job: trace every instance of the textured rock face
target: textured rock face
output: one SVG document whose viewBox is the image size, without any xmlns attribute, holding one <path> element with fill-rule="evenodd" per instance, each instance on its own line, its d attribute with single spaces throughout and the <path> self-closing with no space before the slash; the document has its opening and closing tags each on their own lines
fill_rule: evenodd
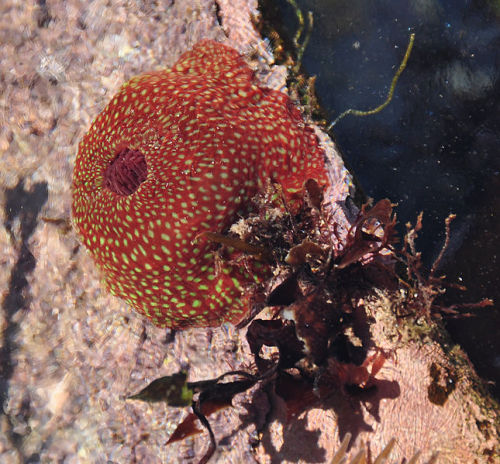
<svg viewBox="0 0 500 464">
<path fill-rule="evenodd" d="M 391 354 L 376 375 L 372 390 L 354 394 L 333 387 L 320 401 L 315 401 L 293 420 L 287 420 L 287 410 L 284 402 L 278 402 L 269 431 L 264 437 L 258 452 L 259 462 L 272 463 L 270 456 L 280 456 L 284 462 L 330 462 L 331 456 L 347 433 L 355 437 L 354 445 L 347 454 L 351 460 L 361 448 L 368 450 L 372 457 L 382 453 L 385 446 L 394 437 L 397 443 L 390 455 L 390 462 L 407 462 L 413 456 L 420 456 L 416 462 L 425 463 L 435 462 L 444 464 L 478 462 L 476 463 L 498 462 L 498 407 L 496 403 L 479 399 L 484 392 L 479 381 L 471 372 L 466 358 L 458 347 L 451 348 L 446 337 L 439 339 L 435 328 L 426 327 L 417 338 L 403 327 L 394 315 L 394 307 L 403 303 L 394 293 L 378 292 L 369 299 L 359 299 L 354 311 L 370 319 L 370 330 L 366 334 L 377 348 Z"/>
<path fill-rule="evenodd" d="M 166 447 L 165 441 L 187 411 L 125 400 L 153 379 L 188 367 L 190 380 L 206 379 L 251 364 L 245 334 L 228 327 L 186 330 L 177 334 L 155 327 L 132 312 L 125 304 L 107 293 L 93 262 L 64 221 L 69 219 L 71 206 L 71 178 L 78 140 L 124 81 L 147 70 L 170 67 L 201 38 L 224 40 L 227 33 L 231 46 L 244 53 L 255 47 L 261 56 L 255 67 L 264 87 L 283 89 L 283 69 L 275 67 L 265 72 L 269 56 L 249 22 L 257 2 L 233 0 L 218 0 L 224 33 L 219 25 L 213 1 L 186 0 L 173 2 L 110 2 L 48 1 L 39 6 L 7 0 L 0 3 L 0 62 L 3 77 L 0 95 L 0 289 L 2 309 L 0 313 L 0 396 L 4 407 L 0 421 L 0 461 L 5 464 L 30 462 L 105 463 L 193 463 L 206 447 L 206 434 Z M 427 392 L 433 381 L 430 367 L 435 360 L 445 367 L 449 364 L 441 349 L 429 339 L 426 347 L 397 345 L 393 318 L 373 325 L 373 338 L 384 348 L 398 349 L 378 375 L 398 389 L 381 390 L 380 409 L 353 407 L 351 399 L 333 395 L 332 403 L 308 408 L 290 423 L 284 426 L 278 403 L 276 419 L 255 449 L 248 444 L 255 441 L 255 427 L 240 428 L 241 419 L 251 415 L 243 402 L 251 399 L 243 394 L 233 410 L 225 410 L 210 419 L 220 446 L 213 462 L 328 462 L 346 429 L 355 434 L 351 455 L 366 441 L 374 451 L 382 449 L 390 435 L 398 439 L 398 456 L 409 456 L 419 448 L 429 457 L 433 450 L 441 451 L 445 463 L 496 462 L 488 456 L 498 439 L 491 425 L 498 416 L 490 403 L 476 401 L 471 379 L 461 372 L 456 387 L 442 407 L 428 402 Z M 323 134 L 318 134 L 330 157 L 331 193 L 336 220 L 345 225 L 341 204 L 349 192 L 347 174 Z M 377 306 L 394 304 L 383 300 L 370 303 L 370 314 L 382 314 Z"/>
</svg>

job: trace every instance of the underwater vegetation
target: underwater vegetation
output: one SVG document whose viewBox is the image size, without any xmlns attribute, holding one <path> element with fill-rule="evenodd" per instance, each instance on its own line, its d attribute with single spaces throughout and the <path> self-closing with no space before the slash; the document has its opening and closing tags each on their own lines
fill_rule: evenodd
<svg viewBox="0 0 500 464">
<path fill-rule="evenodd" d="M 343 243 L 333 244 L 328 218 L 328 208 L 323 206 L 323 196 L 317 182 L 311 179 L 306 184 L 300 203 L 293 215 L 271 185 L 267 191 L 256 196 L 254 212 L 238 223 L 239 239 L 250 244 L 263 243 L 272 250 L 270 259 L 274 262 L 275 275 L 259 288 L 254 288 L 255 298 L 261 297 L 261 309 L 265 306 L 272 307 L 272 318 L 253 319 L 248 326 L 247 339 L 255 363 L 249 369 L 228 372 L 215 379 L 188 383 L 186 373 L 182 372 L 156 380 L 131 398 L 151 402 L 163 401 L 172 406 L 193 406 L 193 412 L 178 427 L 170 437 L 168 443 L 172 443 L 198 433 L 197 418 L 209 432 L 210 446 L 199 462 L 206 463 L 216 449 L 216 440 L 206 417 L 221 409 L 231 407 L 233 398 L 255 386 L 262 392 L 271 389 L 287 403 L 287 420 L 291 420 L 305 408 L 325 399 L 334 391 L 340 390 L 357 402 L 375 389 L 375 377 L 390 354 L 378 349 L 368 356 L 368 345 L 359 345 L 361 331 L 366 329 L 349 302 L 373 266 L 382 265 L 387 258 L 382 251 L 389 249 L 394 239 L 393 230 L 395 222 L 389 200 L 382 200 L 374 206 L 364 208 Z M 267 348 L 273 349 L 271 353 L 263 354 Z"/>
<path fill-rule="evenodd" d="M 414 241 L 421 226 L 420 219 L 414 227 L 409 226 L 402 248 L 396 248 L 398 238 L 395 233 L 396 218 L 389 200 L 382 200 L 372 206 L 364 205 L 344 239 L 335 236 L 327 204 L 316 181 L 311 180 L 306 183 L 300 203 L 292 215 L 271 185 L 266 193 L 255 196 L 255 206 L 247 218 L 240 220 L 232 231 L 243 243 L 262 244 L 272 250 L 268 256 L 273 265 L 273 276 L 260 286 L 253 287 L 254 300 L 261 299 L 261 308 L 270 307 L 268 313 L 258 315 L 249 322 L 246 337 L 253 359 L 252 364 L 212 379 L 190 382 L 186 371 L 157 379 L 129 399 L 150 402 L 163 402 L 174 407 L 192 407 L 192 411 L 169 436 L 168 445 L 207 430 L 210 444 L 199 462 L 206 463 L 214 455 L 217 440 L 207 417 L 223 409 L 232 407 L 236 396 L 251 390 L 248 417 L 242 417 L 242 426 L 260 422 L 256 429 L 260 437 L 266 430 L 272 406 L 264 407 L 255 400 L 259 395 L 267 397 L 270 405 L 277 396 L 286 406 L 285 426 L 311 407 L 331 408 L 340 415 L 341 405 L 332 402 L 332 396 L 351 405 L 353 417 L 359 415 L 364 407 L 376 416 L 381 398 L 394 399 L 401 394 L 397 381 L 380 380 L 377 376 L 388 360 L 396 356 L 396 350 L 379 348 L 371 332 L 374 321 L 363 301 L 373 298 L 373 288 L 401 291 L 404 297 L 397 306 L 405 311 L 395 315 L 395 338 L 405 339 L 407 329 L 417 320 L 428 321 L 429 325 L 420 322 L 409 336 L 414 339 L 427 336 L 434 320 L 444 313 L 458 314 L 455 308 L 443 308 L 433 302 L 443 291 L 443 280 L 434 276 L 434 269 L 424 275 L 419 254 L 414 250 Z M 428 400 L 442 407 L 456 387 L 458 373 L 455 368 L 441 367 L 433 362 L 430 373 L 432 381 L 428 387 Z M 400 262 L 409 272 L 404 280 L 394 269 L 395 262 Z M 361 449 L 358 459 L 367 459 L 366 451 Z M 347 448 L 345 442 L 338 455 L 339 460 Z M 435 462 L 439 453 L 434 453 L 427 462 Z M 387 446 L 384 456 L 389 456 L 393 443 Z M 408 462 L 419 462 L 417 453 Z M 343 439 L 349 441 L 350 434 L 345 434 Z M 480 305 L 490 305 L 489 300 Z"/>
</svg>

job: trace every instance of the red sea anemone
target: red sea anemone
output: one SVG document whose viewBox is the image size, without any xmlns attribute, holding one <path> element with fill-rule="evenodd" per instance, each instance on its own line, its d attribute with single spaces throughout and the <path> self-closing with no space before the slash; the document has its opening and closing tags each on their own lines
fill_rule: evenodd
<svg viewBox="0 0 500 464">
<path fill-rule="evenodd" d="M 241 300 L 242 287 L 251 279 L 245 270 L 229 264 L 217 268 L 214 264 L 215 243 L 193 241 L 202 232 L 222 233 L 240 216 L 247 212 L 249 200 L 270 180 L 281 185 L 287 199 L 302 188 L 306 179 L 315 178 L 326 184 L 323 154 L 312 129 L 305 124 L 299 111 L 286 94 L 259 86 L 244 59 L 233 48 L 205 39 L 182 56 L 173 68 L 137 76 L 125 84 L 96 119 L 80 143 L 74 172 L 72 214 L 79 237 L 97 263 L 111 292 L 124 300 L 158 326 L 176 328 L 210 326 L 239 321 L 247 311 Z"/>
</svg>

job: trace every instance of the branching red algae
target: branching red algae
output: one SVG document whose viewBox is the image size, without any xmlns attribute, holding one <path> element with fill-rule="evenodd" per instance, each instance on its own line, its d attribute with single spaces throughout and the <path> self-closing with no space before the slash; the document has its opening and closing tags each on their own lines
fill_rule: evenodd
<svg viewBox="0 0 500 464">
<path fill-rule="evenodd" d="M 172 68 L 135 77 L 124 85 L 94 122 L 80 144 L 73 177 L 73 220 L 80 238 L 100 268 L 111 292 L 124 300 L 158 326 L 176 328 L 218 325 L 226 321 L 237 322 L 244 317 L 246 308 L 241 298 L 242 289 L 254 278 L 248 272 L 233 264 L 225 263 L 219 268 L 214 267 L 214 252 L 219 245 L 210 241 L 193 239 L 205 232 L 221 233 L 240 216 L 246 213 L 250 199 L 270 181 L 280 184 L 286 199 L 291 199 L 310 177 L 326 184 L 323 154 L 312 129 L 305 124 L 299 111 L 287 95 L 258 85 L 250 68 L 234 49 L 205 39 L 182 56 Z"/>
</svg>

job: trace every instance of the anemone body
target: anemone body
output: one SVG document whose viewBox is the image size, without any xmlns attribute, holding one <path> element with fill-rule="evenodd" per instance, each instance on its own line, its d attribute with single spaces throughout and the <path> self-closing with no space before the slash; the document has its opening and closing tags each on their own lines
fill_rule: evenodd
<svg viewBox="0 0 500 464">
<path fill-rule="evenodd" d="M 183 55 L 173 68 L 137 76 L 125 84 L 95 120 L 79 146 L 74 172 L 72 214 L 77 233 L 96 261 L 111 292 L 124 300 L 158 326 L 176 328 L 219 325 L 224 322 L 236 322 L 244 316 L 246 309 L 241 299 L 241 290 L 252 278 L 245 270 L 232 265 L 214 266 L 214 243 L 193 240 L 204 231 L 221 233 L 241 215 L 247 213 L 249 199 L 271 179 L 282 186 L 285 196 L 289 197 L 301 189 L 307 178 L 326 180 L 323 155 L 313 131 L 305 124 L 299 111 L 284 93 L 260 87 L 255 82 L 252 70 L 233 48 L 206 39 Z"/>
</svg>

